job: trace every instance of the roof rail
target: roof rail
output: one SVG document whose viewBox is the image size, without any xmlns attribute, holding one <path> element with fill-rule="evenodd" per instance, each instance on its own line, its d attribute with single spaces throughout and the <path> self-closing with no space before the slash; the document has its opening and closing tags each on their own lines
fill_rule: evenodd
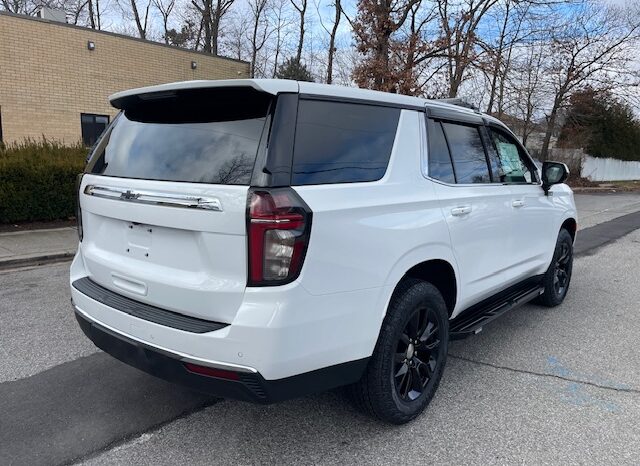
<svg viewBox="0 0 640 466">
<path fill-rule="evenodd" d="M 439 102 L 441 102 L 462 107 L 468 108 L 475 111 L 475 112 L 480 113 L 478 107 L 460 98 L 444 98 L 442 99 L 435 99 Z"/>
</svg>

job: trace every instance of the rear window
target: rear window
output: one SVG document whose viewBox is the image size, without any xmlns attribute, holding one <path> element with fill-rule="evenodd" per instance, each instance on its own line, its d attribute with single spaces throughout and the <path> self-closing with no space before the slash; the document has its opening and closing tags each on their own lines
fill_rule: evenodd
<svg viewBox="0 0 640 466">
<path fill-rule="evenodd" d="M 125 103 L 124 110 L 98 145 L 88 165 L 88 171 L 106 176 L 171 181 L 239 185 L 249 185 L 261 137 L 269 109 L 270 96 L 250 89 L 232 88 L 182 91 L 136 97 Z"/>
<path fill-rule="evenodd" d="M 394 141 L 400 113 L 400 109 L 370 105 L 309 100 L 300 100 L 299 105 L 294 148 L 292 185 L 302 185 L 375 181 L 383 177 L 386 171 Z"/>
</svg>

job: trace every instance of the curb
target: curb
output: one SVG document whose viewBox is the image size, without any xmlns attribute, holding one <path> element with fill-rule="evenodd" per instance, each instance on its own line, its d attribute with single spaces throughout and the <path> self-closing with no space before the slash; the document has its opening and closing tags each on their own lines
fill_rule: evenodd
<svg viewBox="0 0 640 466">
<path fill-rule="evenodd" d="M 58 228 L 46 228 L 30 230 L 0 231 L 0 237 L 10 236 L 14 236 L 27 235 L 37 233 L 59 232 L 68 231 L 76 231 L 76 227 L 62 227 Z"/>
<path fill-rule="evenodd" d="M 75 252 L 64 251 L 64 252 L 45 254 L 37 256 L 0 260 L 0 271 L 2 270 L 34 266 L 42 265 L 51 263 L 62 262 L 70 260 L 75 256 Z"/>
<path fill-rule="evenodd" d="M 637 188 L 611 187 L 571 187 L 572 191 L 577 194 L 582 194 L 605 193 L 637 193 L 639 192 Z"/>
</svg>

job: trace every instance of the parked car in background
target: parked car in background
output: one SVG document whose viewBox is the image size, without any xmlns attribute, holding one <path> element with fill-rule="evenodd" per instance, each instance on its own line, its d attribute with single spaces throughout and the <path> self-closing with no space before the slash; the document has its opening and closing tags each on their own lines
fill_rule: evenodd
<svg viewBox="0 0 640 466">
<path fill-rule="evenodd" d="M 310 83 L 278 80 L 188 81 L 122 92 L 111 97 L 111 103 L 122 111 L 97 143 L 78 185 L 80 244 L 70 272 L 72 299 L 79 325 L 95 344 L 120 360 L 165 379 L 225 397 L 267 403 L 347 385 L 358 406 L 385 422 L 404 423 L 418 415 L 433 398 L 445 367 L 449 339 L 470 336 L 504 312 L 533 299 L 546 306 L 558 306 L 566 296 L 572 273 L 572 251 L 577 225 L 572 191 L 563 183 L 569 173 L 563 164 L 546 162 L 540 171 L 510 130 L 498 120 L 469 109 L 413 97 Z"/>
</svg>

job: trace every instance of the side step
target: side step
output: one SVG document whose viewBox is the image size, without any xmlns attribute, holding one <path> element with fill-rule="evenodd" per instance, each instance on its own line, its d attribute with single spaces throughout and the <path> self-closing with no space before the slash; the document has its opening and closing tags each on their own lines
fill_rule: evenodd
<svg viewBox="0 0 640 466">
<path fill-rule="evenodd" d="M 510 288 L 489 299 L 483 301 L 475 305 L 464 311 L 457 317 L 450 322 L 450 340 L 456 340 L 465 338 L 471 335 L 479 333 L 485 325 L 509 311 L 534 299 L 543 293 L 544 289 L 540 283 L 540 280 L 536 279 Z"/>
</svg>

